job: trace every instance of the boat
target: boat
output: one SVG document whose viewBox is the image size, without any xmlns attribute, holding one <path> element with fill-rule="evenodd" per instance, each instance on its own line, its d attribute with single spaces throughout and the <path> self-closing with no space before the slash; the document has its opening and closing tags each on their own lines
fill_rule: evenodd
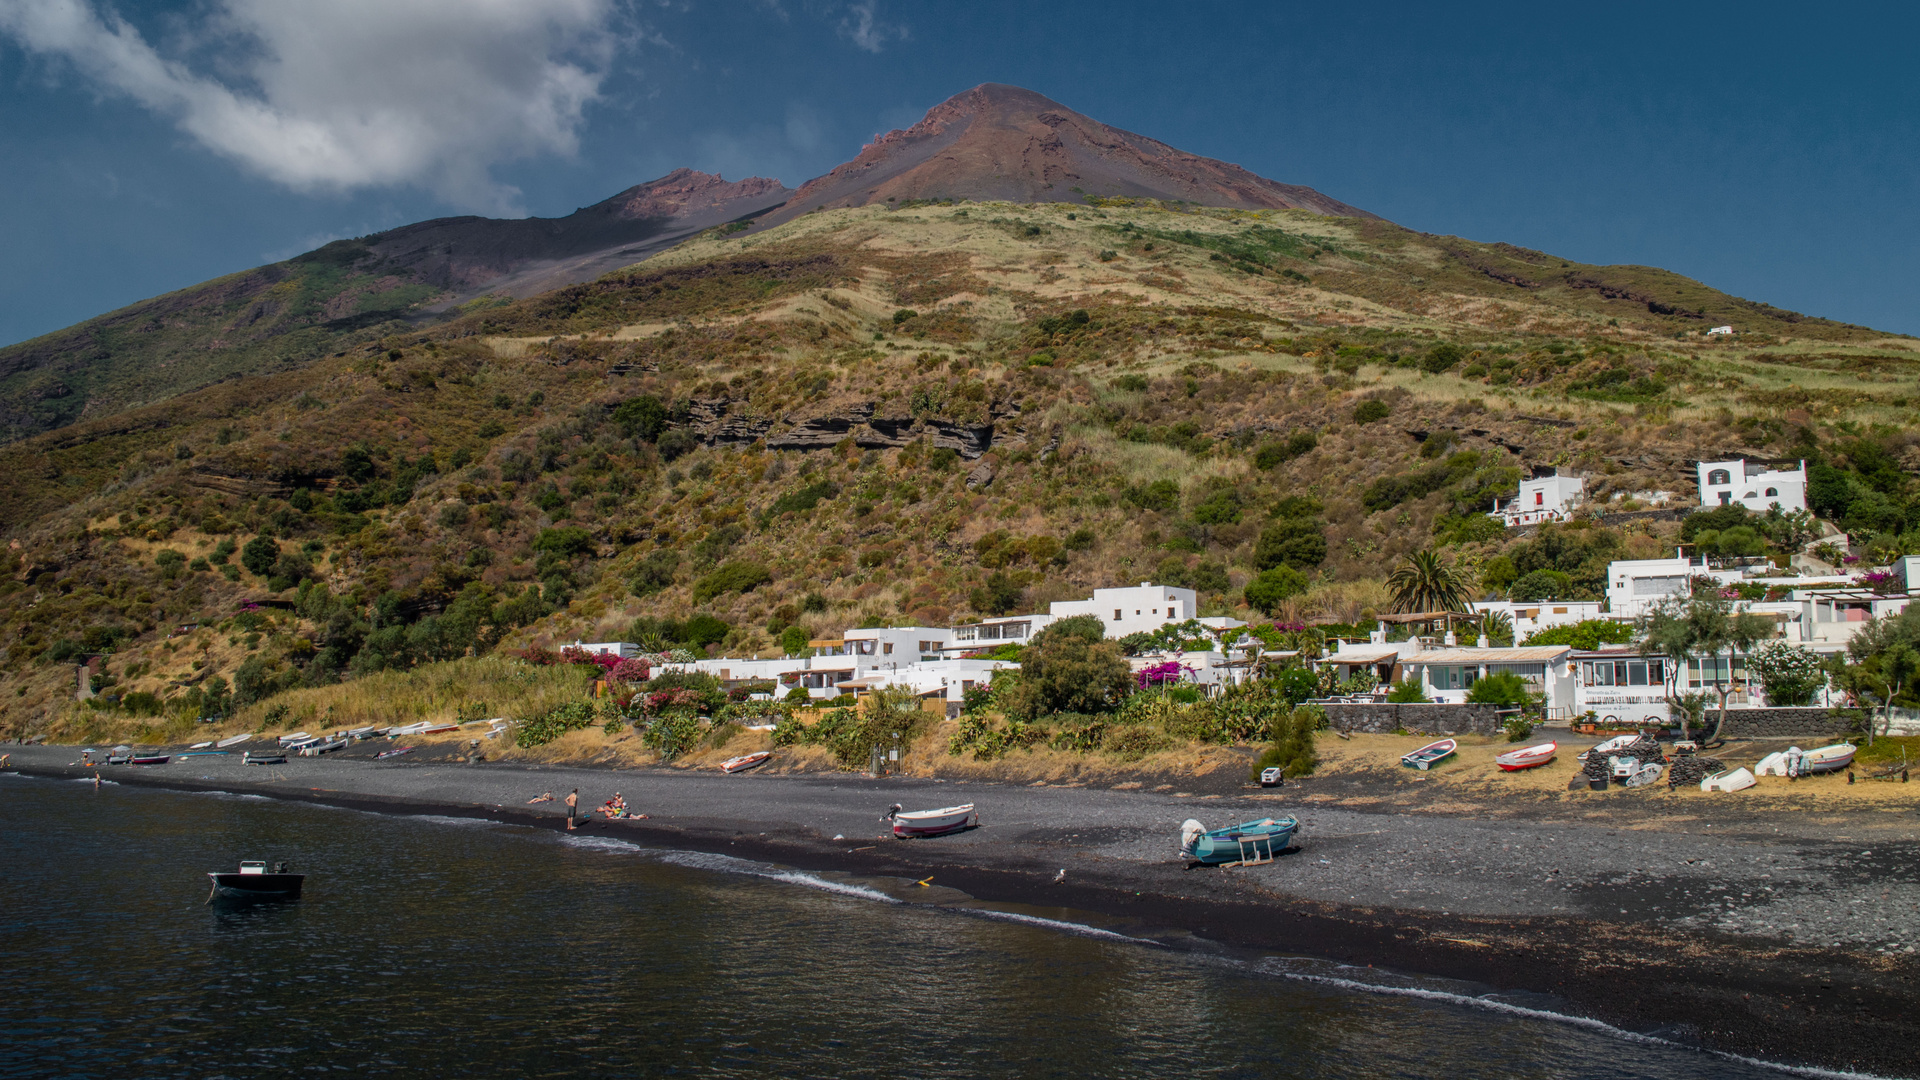
<svg viewBox="0 0 1920 1080">
<path fill-rule="evenodd" d="M 1183 823 L 1180 853 L 1182 857 L 1204 865 L 1236 864 L 1269 861 L 1290 847 L 1299 827 L 1297 818 L 1265 818 L 1208 831 L 1195 819 Z"/>
<path fill-rule="evenodd" d="M 391 737 L 424 733 L 430 726 L 429 722 L 422 721 L 414 724 L 392 727 L 386 731 L 386 736 Z"/>
<path fill-rule="evenodd" d="M 204 741 L 192 744 L 187 749 L 193 751 L 204 750 L 209 748 L 214 744 L 210 741 Z"/>
<path fill-rule="evenodd" d="M 382 751 L 374 755 L 375 760 L 394 757 L 410 753 L 414 748 L 410 746 L 406 746 Z"/>
<path fill-rule="evenodd" d="M 214 745 L 216 749 L 222 749 L 233 746 L 246 741 L 252 736 L 249 734 L 240 734 L 217 741 Z"/>
<path fill-rule="evenodd" d="M 108 753 L 105 764 L 112 765 L 126 765 L 132 760 L 133 754 L 131 747 L 120 745 L 113 748 Z"/>
<path fill-rule="evenodd" d="M 1786 751 L 1778 751 L 1763 757 L 1752 770 L 1756 776 L 1789 776 L 1788 763 L 1790 755 L 1798 755 L 1802 753 L 1796 746 Z"/>
<path fill-rule="evenodd" d="M 1260 786 L 1265 787 L 1283 786 L 1283 770 L 1277 766 L 1264 768 L 1259 775 Z"/>
<path fill-rule="evenodd" d="M 1757 781 L 1751 772 L 1743 767 L 1738 769 L 1723 771 L 1708 776 L 1701 781 L 1699 787 L 1703 791 L 1736 792 L 1755 786 Z"/>
<path fill-rule="evenodd" d="M 1636 773 L 1641 768 L 1642 762 L 1636 757 L 1628 756 L 1608 757 L 1612 779 L 1624 782 Z"/>
<path fill-rule="evenodd" d="M 460 724 L 449 722 L 440 722 L 436 723 L 430 723 L 423 727 L 418 733 L 423 734 L 434 734 L 455 731 L 459 729 Z"/>
<path fill-rule="evenodd" d="M 1807 773 L 1820 773 L 1833 772 L 1845 768 L 1851 764 L 1857 751 L 1857 747 L 1847 742 L 1814 749 L 1803 754 L 1802 770 Z"/>
<path fill-rule="evenodd" d="M 1458 745 L 1456 740 L 1449 738 L 1430 743 L 1402 757 L 1400 762 L 1405 766 L 1425 771 L 1429 769 L 1435 764 L 1454 754 Z"/>
<path fill-rule="evenodd" d="M 1626 787 L 1641 787 L 1657 782 L 1663 773 L 1665 768 L 1664 764 L 1657 762 L 1649 762 L 1638 766 L 1630 775 L 1625 778 L 1624 783 Z"/>
<path fill-rule="evenodd" d="M 315 757 L 345 748 L 350 741 L 342 737 L 329 741 L 312 743 L 300 748 L 298 752 L 299 756 Z"/>
<path fill-rule="evenodd" d="M 204 750 L 200 751 L 189 751 L 177 755 L 182 758 L 194 758 L 214 756 L 230 756 L 230 752 L 222 750 Z"/>
<path fill-rule="evenodd" d="M 209 902 L 216 897 L 235 898 L 294 898 L 299 896 L 305 875 L 288 872 L 287 863 L 278 863 L 270 873 L 264 861 L 242 861 L 237 872 L 208 872 L 212 885 Z"/>
<path fill-rule="evenodd" d="M 171 755 L 150 753 L 132 756 L 128 763 L 132 765 L 162 765 L 167 764 Z"/>
<path fill-rule="evenodd" d="M 319 736 L 311 736 L 301 739 L 282 742 L 280 749 L 298 751 L 315 744 L 322 742 L 323 738 Z"/>
<path fill-rule="evenodd" d="M 903 812 L 900 804 L 894 804 L 881 821 L 891 823 L 896 838 L 921 838 L 934 837 L 956 832 L 979 825 L 974 804 L 969 803 L 935 810 Z"/>
<path fill-rule="evenodd" d="M 283 745 L 298 741 L 303 741 L 312 738 L 308 733 L 302 731 L 279 736 L 278 741 Z"/>
<path fill-rule="evenodd" d="M 1620 749 L 1638 740 L 1640 736 L 1636 734 L 1628 734 L 1614 737 L 1595 745 L 1582 753 L 1577 760 L 1583 764 L 1589 759 L 1590 755 L 1598 754 L 1602 756 L 1607 756 Z"/>
<path fill-rule="evenodd" d="M 1554 757 L 1557 751 L 1557 742 L 1550 741 L 1544 743 L 1510 751 L 1496 757 L 1495 762 L 1503 771 L 1517 771 L 1537 767 L 1546 763 Z"/>
<path fill-rule="evenodd" d="M 283 752 L 275 751 L 265 751 L 257 752 L 248 751 L 243 754 L 243 765 L 254 765 L 285 764 L 288 759 Z"/>
<path fill-rule="evenodd" d="M 750 769 L 765 763 L 771 756 L 770 751 L 759 751 L 725 760 L 720 766 L 721 770 L 729 774 Z"/>
<path fill-rule="evenodd" d="M 364 726 L 347 731 L 345 737 L 352 741 L 358 741 L 374 737 L 379 730 L 373 726 Z"/>
</svg>

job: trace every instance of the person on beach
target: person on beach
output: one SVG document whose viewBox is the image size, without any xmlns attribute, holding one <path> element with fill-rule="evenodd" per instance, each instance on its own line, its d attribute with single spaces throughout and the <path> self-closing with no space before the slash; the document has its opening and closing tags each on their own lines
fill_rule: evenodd
<svg viewBox="0 0 1920 1080">
<path fill-rule="evenodd" d="M 100 789 L 101 783 L 101 778 L 97 770 L 93 775 L 92 779 L 93 783 L 93 787 L 96 792 Z"/>
<path fill-rule="evenodd" d="M 566 827 L 567 831 L 576 831 L 575 821 L 578 804 L 578 789 L 576 788 L 564 799 L 567 810 L 567 822 Z"/>
<path fill-rule="evenodd" d="M 534 804 L 545 803 L 553 801 L 555 796 L 550 791 L 536 797 L 528 800 L 528 804 Z"/>
</svg>

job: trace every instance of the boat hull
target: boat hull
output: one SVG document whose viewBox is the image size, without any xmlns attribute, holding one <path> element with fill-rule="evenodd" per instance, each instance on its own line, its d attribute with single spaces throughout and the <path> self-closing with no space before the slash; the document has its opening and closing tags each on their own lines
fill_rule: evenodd
<svg viewBox="0 0 1920 1080">
<path fill-rule="evenodd" d="M 1803 769 L 1809 773 L 1823 773 L 1837 771 L 1848 767 L 1853 761 L 1858 748 L 1848 744 L 1838 744 L 1833 746 L 1823 747 L 1807 752 L 1803 760 Z"/>
<path fill-rule="evenodd" d="M 288 758 L 282 753 L 275 753 L 256 755 L 250 753 L 243 756 L 243 765 L 258 765 L 285 764 Z"/>
<path fill-rule="evenodd" d="M 1707 776 L 1700 783 L 1700 789 L 1704 791 L 1735 792 L 1754 787 L 1757 781 L 1751 772 L 1743 767 Z"/>
<path fill-rule="evenodd" d="M 144 755 L 131 758 L 129 763 L 135 765 L 165 765 L 170 759 L 170 755 Z"/>
<path fill-rule="evenodd" d="M 950 834 L 977 826 L 977 816 L 973 804 L 938 810 L 896 814 L 891 818 L 893 833 L 896 838 L 927 838 Z"/>
<path fill-rule="evenodd" d="M 304 878 L 303 874 L 250 874 L 210 872 L 208 876 L 212 882 L 214 898 L 294 898 L 300 895 Z"/>
<path fill-rule="evenodd" d="M 1497 756 L 1495 760 L 1496 765 L 1504 771 L 1519 771 L 1537 767 L 1551 761 L 1557 752 L 1557 742 L 1548 743 L 1513 751 Z"/>
<path fill-rule="evenodd" d="M 1204 865 L 1218 865 L 1252 860 L 1265 861 L 1274 858 L 1291 847 L 1299 826 L 1297 819 L 1287 818 L 1244 823 L 1203 833 L 1190 848 L 1182 851 L 1183 856 Z"/>
<path fill-rule="evenodd" d="M 722 771 L 730 774 L 748 770 L 760 766 L 770 759 L 770 752 L 758 752 L 727 760 L 720 767 Z"/>
<path fill-rule="evenodd" d="M 1431 743 L 1403 756 L 1401 762 L 1404 766 L 1423 771 L 1453 755 L 1457 749 L 1457 740 L 1447 739 Z"/>
</svg>

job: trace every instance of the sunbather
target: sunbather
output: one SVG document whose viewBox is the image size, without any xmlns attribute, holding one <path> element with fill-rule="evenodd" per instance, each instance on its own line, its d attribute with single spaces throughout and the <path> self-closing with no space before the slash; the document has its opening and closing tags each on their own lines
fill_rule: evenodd
<svg viewBox="0 0 1920 1080">
<path fill-rule="evenodd" d="M 534 804 L 550 802 L 554 800 L 554 794 L 549 791 L 537 797 L 528 800 L 528 804 Z"/>
</svg>

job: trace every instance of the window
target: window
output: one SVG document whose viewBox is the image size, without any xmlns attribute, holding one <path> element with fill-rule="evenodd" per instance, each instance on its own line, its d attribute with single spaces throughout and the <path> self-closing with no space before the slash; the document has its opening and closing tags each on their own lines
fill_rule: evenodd
<svg viewBox="0 0 1920 1080">
<path fill-rule="evenodd" d="M 1122 611 L 1115 608 L 1112 621 L 1119 621 L 1122 617 Z"/>
<path fill-rule="evenodd" d="M 887 642 L 888 643 L 883 643 L 882 650 L 883 655 L 891 655 L 893 651 L 893 643 Z"/>
<path fill-rule="evenodd" d="M 1765 489 L 1765 495 L 1768 497 L 1774 497 L 1779 494 L 1778 489 L 1773 487 L 1769 487 Z"/>
<path fill-rule="evenodd" d="M 1722 485 L 1729 484 L 1731 480 L 1730 474 L 1728 470 L 1721 469 L 1711 470 L 1708 476 L 1708 485 Z"/>
<path fill-rule="evenodd" d="M 1542 506 L 1544 501 L 1544 491 L 1536 491 L 1535 496 L 1535 506 Z"/>
<path fill-rule="evenodd" d="M 1463 682 L 1463 669 L 1459 666 L 1435 666 L 1427 668 L 1429 680 L 1435 690 L 1449 690 L 1462 689 L 1467 681 L 1471 681 L 1471 669 L 1469 669 Z"/>
</svg>

